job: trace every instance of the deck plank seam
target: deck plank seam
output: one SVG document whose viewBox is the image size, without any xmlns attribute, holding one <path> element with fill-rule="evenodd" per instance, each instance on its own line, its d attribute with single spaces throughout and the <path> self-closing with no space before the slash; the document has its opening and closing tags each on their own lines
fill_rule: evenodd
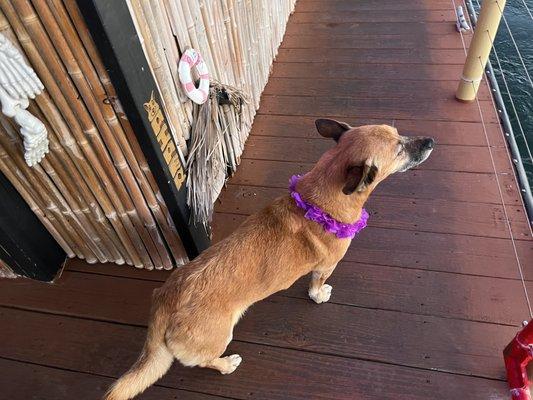
<svg viewBox="0 0 533 400">
<path fill-rule="evenodd" d="M 408 364 L 391 362 L 380 359 L 375 359 L 367 357 L 359 357 L 347 355 L 340 355 L 334 352 L 311 350 L 294 346 L 281 346 L 259 341 L 237 339 L 233 339 L 234 342 L 242 343 L 264 347 L 287 350 L 322 356 L 335 357 L 333 358 L 361 361 L 392 366 L 396 366 L 423 371 L 427 371 L 459 376 L 471 377 L 496 381 L 505 381 L 505 378 L 497 378 L 475 374 L 470 374 L 438 368 L 424 367 Z M 18 362 L 65 370 L 72 372 L 76 372 L 111 378 L 116 378 L 118 377 L 81 370 L 75 370 L 42 363 L 8 357 L 0 355 L 0 359 L 5 359 Z M 106 323 L 137 328 L 146 329 L 147 325 L 138 325 L 105 320 L 98 320 L 69 315 L 47 313 L 43 313 L 44 314 L 74 319 L 88 320 L 100 323 Z M 41 313 L 41 312 L 33 310 L 28 310 L 24 309 L 24 311 L 35 313 Z M 202 392 L 190 391 L 205 394 L 212 394 L 207 392 Z M 9 308 L 4 306 L 0 306 L 0 308 Z M 159 385 L 165 387 L 167 386 Z"/>
</svg>

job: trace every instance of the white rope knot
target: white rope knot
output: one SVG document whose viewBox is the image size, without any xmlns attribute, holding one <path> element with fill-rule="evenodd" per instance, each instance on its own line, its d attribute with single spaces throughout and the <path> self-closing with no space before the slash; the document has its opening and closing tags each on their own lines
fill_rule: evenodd
<svg viewBox="0 0 533 400">
<path fill-rule="evenodd" d="M 470 79 L 463 76 L 461 76 L 461 80 L 467 83 L 476 84 L 480 83 L 482 79 L 481 77 L 477 79 Z"/>
</svg>

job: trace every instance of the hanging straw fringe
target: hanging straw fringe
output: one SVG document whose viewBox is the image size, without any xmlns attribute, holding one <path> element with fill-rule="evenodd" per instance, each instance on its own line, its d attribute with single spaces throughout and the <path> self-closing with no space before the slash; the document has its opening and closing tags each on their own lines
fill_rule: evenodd
<svg viewBox="0 0 533 400">
<path fill-rule="evenodd" d="M 193 123 L 187 166 L 188 172 L 187 181 L 188 193 L 187 202 L 192 211 L 192 223 L 203 223 L 207 227 L 212 218 L 214 203 L 220 192 L 228 175 L 233 174 L 237 167 L 244 145 L 241 134 L 242 126 L 242 107 L 248 103 L 248 97 L 239 89 L 215 81 L 211 82 L 208 100 L 203 105 L 194 105 Z"/>
</svg>

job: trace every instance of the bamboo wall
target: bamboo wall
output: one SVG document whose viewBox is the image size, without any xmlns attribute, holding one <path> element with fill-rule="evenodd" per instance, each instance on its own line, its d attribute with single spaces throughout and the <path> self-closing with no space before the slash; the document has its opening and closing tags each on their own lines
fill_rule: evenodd
<svg viewBox="0 0 533 400">
<path fill-rule="evenodd" d="M 187 140 L 198 113 L 193 112 L 193 105 L 182 90 L 178 75 L 178 62 L 181 54 L 188 48 L 193 48 L 200 52 L 209 69 L 210 77 L 224 85 L 229 85 L 243 92 L 249 100 L 240 111 L 238 117 L 230 113 L 227 106 L 221 107 L 223 120 L 220 128 L 227 137 L 211 141 L 219 141 L 224 164 L 219 167 L 223 170 L 221 181 L 219 171 L 207 171 L 208 185 L 191 185 L 191 177 L 194 181 L 194 162 L 202 163 L 201 169 L 210 167 L 204 158 L 191 154 L 187 161 L 188 174 L 189 204 L 195 214 L 195 207 L 210 209 L 201 215 L 208 215 L 199 221 L 206 223 L 212 211 L 212 204 L 202 205 L 197 202 L 214 202 L 226 178 L 226 170 L 234 171 L 238 163 L 256 111 L 259 106 L 260 96 L 267 82 L 272 64 L 283 37 L 289 16 L 294 8 L 296 0 L 127 0 L 146 55 L 157 83 L 170 128 L 183 155 L 188 156 Z M 202 172 L 197 179 L 206 180 L 206 170 Z M 217 193 L 205 195 L 211 186 Z M 190 140 L 189 147 L 198 141 Z M 205 153 L 215 152 L 212 148 Z"/>
<path fill-rule="evenodd" d="M 28 110 L 46 124 L 50 142 L 50 152 L 40 164 L 31 168 L 26 165 L 17 126 L 9 119 L 0 116 L 0 170 L 9 179 L 41 221 L 70 257 L 80 257 L 90 263 L 101 262 L 126 263 L 137 267 L 169 269 L 186 261 L 186 254 L 154 179 L 128 121 L 113 108 L 115 92 L 81 16 L 74 1 L 64 0 L 5 0 L 0 2 L 0 31 L 21 50 L 45 86 L 45 92 L 32 101 Z"/>
<path fill-rule="evenodd" d="M 30 103 L 28 110 L 45 124 L 50 142 L 50 151 L 40 164 L 30 168 L 25 164 L 19 128 L 13 121 L 0 115 L 0 171 L 9 179 L 43 224 L 70 257 L 78 257 L 90 263 L 107 262 L 133 265 L 140 268 L 171 268 L 186 261 L 187 257 L 175 227 L 130 125 L 120 110 L 115 91 L 75 2 L 71 0 L 2 0 L 0 4 L 0 31 L 19 49 L 45 86 L 45 91 Z M 192 47 L 201 52 L 214 79 L 242 90 L 250 100 L 242 108 L 242 129 L 230 130 L 238 133 L 235 155 L 237 161 L 249 131 L 290 13 L 296 0 L 130 0 L 129 5 L 157 84 L 170 129 L 183 156 L 188 154 L 187 142 L 193 118 L 193 106 L 181 89 L 177 75 L 177 62 L 185 48 Z"/>
</svg>

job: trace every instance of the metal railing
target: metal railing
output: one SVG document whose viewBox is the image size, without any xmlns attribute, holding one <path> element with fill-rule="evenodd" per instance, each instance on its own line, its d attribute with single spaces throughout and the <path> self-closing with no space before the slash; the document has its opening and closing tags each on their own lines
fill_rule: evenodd
<svg viewBox="0 0 533 400">
<path fill-rule="evenodd" d="M 533 196 L 515 134 L 495 72 L 489 56 L 491 50 L 495 59 L 509 98 L 512 109 L 516 118 L 519 129 L 524 141 L 526 150 L 531 159 L 531 152 L 527 144 L 527 139 L 510 92 L 497 51 L 494 46 L 494 38 L 499 22 L 502 17 L 518 53 L 520 61 L 531 85 L 533 85 L 525 64 L 503 12 L 505 0 L 489 0 L 484 2 L 480 17 L 484 17 L 483 26 L 479 24 L 473 0 L 466 0 L 466 4 L 472 25 L 476 30 L 470 49 L 475 45 L 478 46 L 469 56 L 471 64 L 469 68 L 466 64 L 462 79 L 458 89 L 457 96 L 460 100 L 473 100 L 482 77 L 475 75 L 464 76 L 466 71 L 480 72 L 479 64 L 483 67 L 481 72 L 485 72 L 494 99 L 516 172 L 520 192 L 522 196 L 530 224 L 533 225 Z M 479 1 L 475 0 L 479 8 Z M 477 35 L 478 41 L 474 43 Z"/>
</svg>

